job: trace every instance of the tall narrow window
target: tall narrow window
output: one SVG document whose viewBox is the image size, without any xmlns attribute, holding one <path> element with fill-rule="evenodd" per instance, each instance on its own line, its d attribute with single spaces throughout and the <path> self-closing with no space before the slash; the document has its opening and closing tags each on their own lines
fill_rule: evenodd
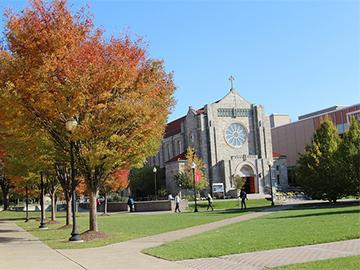
<svg viewBox="0 0 360 270">
<path fill-rule="evenodd" d="M 178 154 L 181 154 L 182 152 L 182 146 L 181 141 L 178 141 Z"/>
</svg>

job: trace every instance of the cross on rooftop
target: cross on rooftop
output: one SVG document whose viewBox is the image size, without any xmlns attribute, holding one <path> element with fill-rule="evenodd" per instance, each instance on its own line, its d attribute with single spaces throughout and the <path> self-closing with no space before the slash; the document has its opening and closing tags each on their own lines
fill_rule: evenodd
<svg viewBox="0 0 360 270">
<path fill-rule="evenodd" d="M 229 78 L 231 85 L 231 90 L 234 89 L 234 84 L 235 78 L 231 75 Z"/>
</svg>

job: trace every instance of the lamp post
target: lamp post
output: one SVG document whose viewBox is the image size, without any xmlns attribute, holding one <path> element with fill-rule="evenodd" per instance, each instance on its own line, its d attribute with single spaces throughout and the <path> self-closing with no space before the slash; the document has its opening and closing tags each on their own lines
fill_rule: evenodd
<svg viewBox="0 0 360 270">
<path fill-rule="evenodd" d="M 70 142 L 70 160 L 71 178 L 72 198 L 72 216 L 73 224 L 72 229 L 71 236 L 68 241 L 81 241 L 81 239 L 77 229 L 76 218 L 76 190 L 75 192 L 76 186 L 75 178 L 74 159 L 74 143 L 71 139 Z M 72 132 L 76 127 L 78 123 L 77 122 L 74 118 L 72 118 L 66 122 L 66 130 L 70 132 Z"/>
<path fill-rule="evenodd" d="M 157 170 L 158 169 L 154 166 L 153 170 L 154 176 L 154 181 L 155 195 L 155 200 L 157 200 L 157 180 L 156 178 L 157 174 L 156 176 Z"/>
<path fill-rule="evenodd" d="M 29 221 L 28 210 L 28 185 L 26 184 L 25 190 L 26 192 L 26 196 L 25 203 L 26 207 L 25 205 L 26 209 L 26 215 L 25 222 L 28 222 Z"/>
<path fill-rule="evenodd" d="M 196 188 L 195 173 L 196 166 L 195 162 L 192 162 L 192 167 L 191 165 L 193 177 L 194 191 L 194 201 L 195 205 L 194 212 L 198 212 L 197 203 L 196 192 Z"/>
<path fill-rule="evenodd" d="M 48 229 L 48 228 L 45 223 L 44 220 L 45 211 L 44 206 L 44 184 L 43 177 L 43 173 L 41 170 L 40 175 L 40 179 L 41 181 L 40 186 L 41 192 L 40 197 L 41 215 L 40 224 L 39 228 L 42 229 Z"/>
<path fill-rule="evenodd" d="M 272 177 L 271 173 L 271 169 L 273 164 L 272 160 L 269 160 L 268 162 L 269 172 L 270 180 L 270 184 L 271 200 L 271 206 L 274 206 L 273 193 Z"/>
</svg>

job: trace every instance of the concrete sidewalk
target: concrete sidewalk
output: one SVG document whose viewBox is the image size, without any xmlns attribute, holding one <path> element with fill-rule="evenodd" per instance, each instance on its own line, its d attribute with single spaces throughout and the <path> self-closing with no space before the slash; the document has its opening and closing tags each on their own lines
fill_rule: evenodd
<svg viewBox="0 0 360 270">
<path fill-rule="evenodd" d="M 198 234 L 207 231 L 211 230 L 230 224 L 252 219 L 258 217 L 267 215 L 273 212 L 256 212 L 219 221 L 174 231 L 132 240 L 99 248 L 81 249 L 76 250 L 72 249 L 64 250 L 57 250 L 63 255 L 77 262 L 85 268 L 89 270 L 108 269 L 115 269 L 138 270 L 144 269 L 149 270 L 188 270 L 193 268 L 178 263 L 165 260 L 146 255 L 140 252 L 144 249 L 157 246 L 167 242 Z"/>
<path fill-rule="evenodd" d="M 20 270 L 24 269 L 31 270 L 43 270 L 47 269 L 56 270 L 82 270 L 84 269 L 75 262 L 59 253 L 55 250 L 51 249 L 29 233 L 14 224 L 13 222 L 0 220 L 0 269 L 5 270 Z"/>
</svg>

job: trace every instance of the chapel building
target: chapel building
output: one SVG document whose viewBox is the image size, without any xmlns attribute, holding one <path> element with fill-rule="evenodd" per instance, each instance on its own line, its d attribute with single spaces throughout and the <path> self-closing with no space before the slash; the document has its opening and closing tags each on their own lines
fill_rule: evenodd
<svg viewBox="0 0 360 270">
<path fill-rule="evenodd" d="M 286 157 L 278 153 L 273 153 L 272 148 L 270 122 L 269 117 L 265 114 L 263 106 L 251 103 L 244 99 L 233 87 L 233 80 L 231 76 L 231 89 L 223 98 L 211 104 L 207 104 L 202 108 L 197 110 L 190 107 L 186 115 L 169 123 L 166 128 L 160 149 L 157 155 L 149 158 L 149 165 L 165 168 L 166 176 L 166 186 L 168 191 L 174 194 L 180 189 L 176 185 L 174 176 L 181 170 L 185 162 L 185 151 L 189 146 L 195 149 L 196 153 L 202 160 L 206 177 L 209 182 L 209 193 L 214 183 L 222 183 L 227 195 L 235 196 L 235 185 L 233 180 L 236 175 L 246 178 L 245 190 L 249 193 L 265 194 L 270 192 L 270 183 L 280 189 L 287 190 L 287 176 Z M 269 164 L 271 167 L 272 181 L 270 181 Z"/>
</svg>

